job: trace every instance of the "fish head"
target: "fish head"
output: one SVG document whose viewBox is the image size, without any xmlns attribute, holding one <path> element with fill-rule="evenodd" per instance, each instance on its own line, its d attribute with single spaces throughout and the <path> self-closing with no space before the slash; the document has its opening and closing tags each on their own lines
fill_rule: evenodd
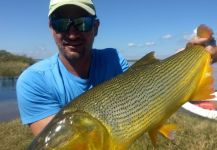
<svg viewBox="0 0 217 150">
<path fill-rule="evenodd" d="M 28 149 L 31 150 L 37 149 L 48 150 L 53 149 L 51 150 L 61 149 L 65 150 L 71 149 L 75 149 L 77 150 L 82 149 L 86 150 L 91 149 L 108 149 L 109 147 L 109 135 L 105 127 L 97 120 L 92 117 L 88 114 L 83 112 L 76 112 L 74 113 L 67 113 L 59 115 L 52 120 L 46 127 L 42 132 L 42 133 L 37 136 L 29 147 Z"/>
</svg>

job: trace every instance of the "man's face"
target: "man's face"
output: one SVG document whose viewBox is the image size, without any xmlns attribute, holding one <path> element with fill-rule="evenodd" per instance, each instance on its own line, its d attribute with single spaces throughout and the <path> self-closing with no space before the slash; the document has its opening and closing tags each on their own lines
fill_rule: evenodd
<svg viewBox="0 0 217 150">
<path fill-rule="evenodd" d="M 86 61 L 85 60 L 85 59 L 91 56 L 91 51 L 95 35 L 97 34 L 98 27 L 99 25 L 99 21 L 94 19 L 93 26 L 89 31 L 83 32 L 78 31 L 73 25 L 70 26 L 66 32 L 59 32 L 54 29 L 50 23 L 50 28 L 52 32 L 53 36 L 58 47 L 60 52 L 60 57 L 61 57 L 71 62 L 76 62 L 80 60 Z M 66 18 L 77 18 L 86 16 L 90 16 L 87 12 L 80 8 L 75 6 L 69 5 L 62 7 L 55 11 L 55 18 L 59 19 Z"/>
</svg>

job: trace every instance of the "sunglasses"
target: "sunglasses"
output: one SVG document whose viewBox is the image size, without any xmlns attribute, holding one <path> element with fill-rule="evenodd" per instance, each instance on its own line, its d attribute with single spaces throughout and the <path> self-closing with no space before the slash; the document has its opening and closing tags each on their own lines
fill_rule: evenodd
<svg viewBox="0 0 217 150">
<path fill-rule="evenodd" d="M 74 27 L 76 31 L 83 32 L 87 32 L 91 30 L 93 26 L 95 18 L 97 17 L 93 16 L 84 16 L 86 17 L 72 18 L 51 18 L 50 21 L 52 28 L 56 31 L 60 33 L 64 33 L 68 32 L 68 31 L 72 25 Z"/>
</svg>

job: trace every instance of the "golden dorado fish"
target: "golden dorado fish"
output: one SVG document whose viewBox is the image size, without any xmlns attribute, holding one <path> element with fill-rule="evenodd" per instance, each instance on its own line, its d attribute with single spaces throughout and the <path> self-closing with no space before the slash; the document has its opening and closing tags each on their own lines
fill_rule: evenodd
<svg viewBox="0 0 217 150">
<path fill-rule="evenodd" d="M 81 149 L 106 150 L 115 150 L 126 149 L 139 137 L 146 132 L 148 132 L 153 143 L 156 143 L 157 132 L 172 140 L 173 138 L 173 132 L 177 127 L 172 124 L 165 124 L 166 120 L 186 102 L 190 100 L 202 100 L 211 98 L 210 94 L 213 93 L 213 83 L 212 70 L 210 64 L 210 54 L 201 46 L 188 46 L 186 49 L 170 57 L 163 60 L 156 60 L 152 51 L 136 63 L 124 73 L 93 88 L 76 98 L 61 110 L 39 135 L 36 137 L 29 147 L 29 150 L 77 150 Z"/>
</svg>

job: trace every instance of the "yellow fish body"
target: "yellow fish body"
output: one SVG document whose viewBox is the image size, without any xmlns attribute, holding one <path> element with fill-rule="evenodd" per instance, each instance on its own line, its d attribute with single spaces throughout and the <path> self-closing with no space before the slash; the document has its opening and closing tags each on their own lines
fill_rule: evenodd
<svg viewBox="0 0 217 150">
<path fill-rule="evenodd" d="M 213 93 L 212 82 L 213 84 L 212 70 L 210 66 L 210 54 L 201 46 L 189 46 L 184 50 L 164 60 L 158 60 L 154 58 L 153 53 L 147 55 L 136 63 L 124 73 L 91 89 L 78 97 L 62 109 L 41 133 L 37 136 L 29 147 L 30 150 L 37 149 L 67 150 L 76 149 L 94 149 L 113 150 L 126 149 L 140 136 L 144 133 L 148 132 L 154 144 L 158 132 L 171 139 L 173 138 L 173 131 L 177 127 L 174 125 L 164 125 L 165 121 L 186 102 L 190 100 L 199 100 L 211 98 L 210 93 Z"/>
</svg>

